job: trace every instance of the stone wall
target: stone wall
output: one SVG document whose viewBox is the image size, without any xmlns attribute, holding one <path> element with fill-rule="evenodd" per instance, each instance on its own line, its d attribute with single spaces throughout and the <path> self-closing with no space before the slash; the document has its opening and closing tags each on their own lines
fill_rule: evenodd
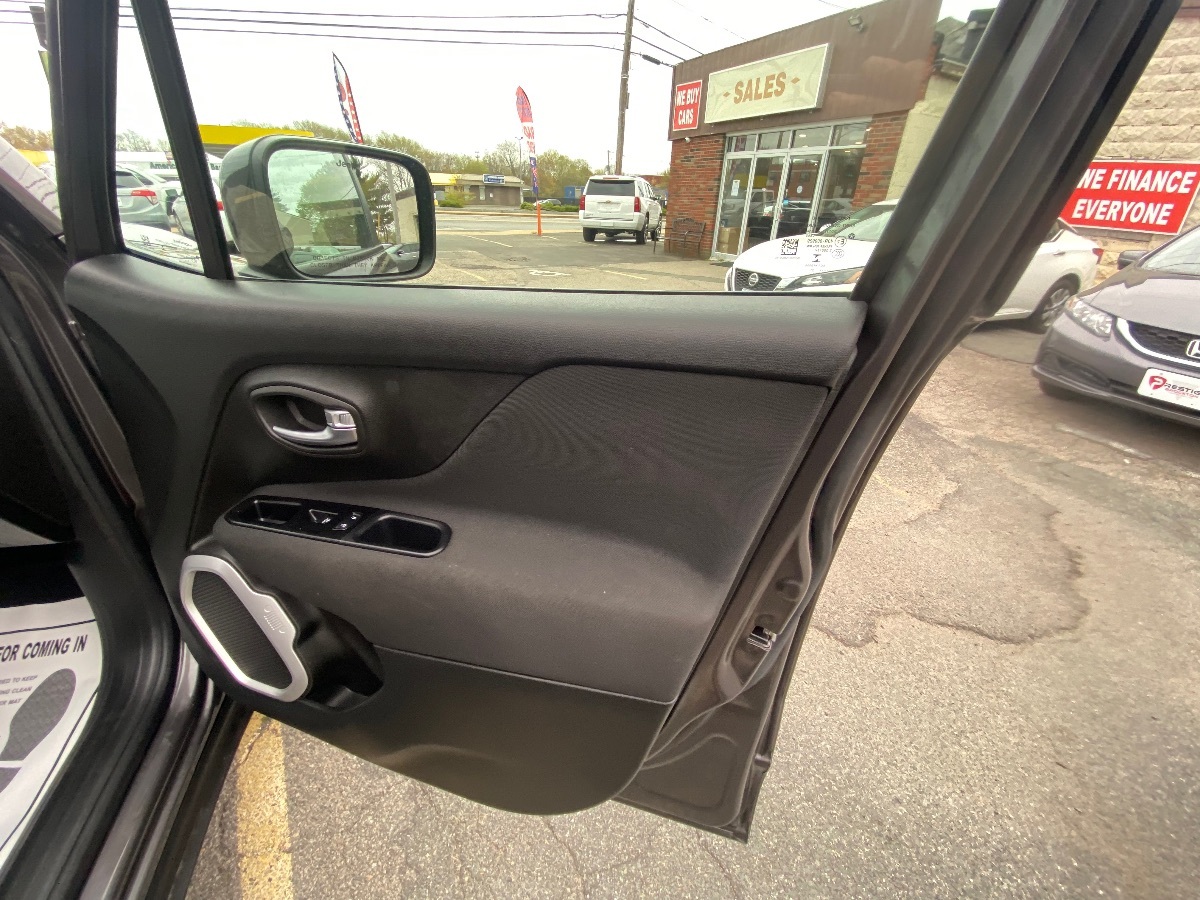
<svg viewBox="0 0 1200 900">
<path fill-rule="evenodd" d="M 923 155 L 944 115 L 959 83 L 959 77 L 934 71 L 927 84 L 924 96 L 909 113 L 897 153 L 894 171 L 887 193 L 887 199 L 899 198 L 908 184 L 919 160 Z"/>
<path fill-rule="evenodd" d="M 1130 159 L 1200 161 L 1200 20 L 1193 15 L 1181 14 L 1172 25 L 1097 155 L 1097 159 Z M 1127 249 L 1151 249 L 1164 243 L 1169 237 L 1086 229 L 1085 234 L 1106 249 L 1097 278 L 1105 277 L 1115 271 L 1117 253 Z M 1186 227 L 1200 225 L 1200 202 L 1192 207 Z"/>
</svg>

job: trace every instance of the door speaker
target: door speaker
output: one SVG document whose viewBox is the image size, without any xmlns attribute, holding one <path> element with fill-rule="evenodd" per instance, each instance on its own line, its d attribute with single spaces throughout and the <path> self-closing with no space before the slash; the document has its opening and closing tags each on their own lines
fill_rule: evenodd
<svg viewBox="0 0 1200 900">
<path fill-rule="evenodd" d="M 237 682 L 264 695 L 283 701 L 298 700 L 309 689 L 309 676 L 294 646 L 297 634 L 297 627 L 276 598 L 251 587 L 236 569 L 223 559 L 205 555 L 190 555 L 183 561 L 179 594 L 186 613 L 209 647 Z"/>
</svg>

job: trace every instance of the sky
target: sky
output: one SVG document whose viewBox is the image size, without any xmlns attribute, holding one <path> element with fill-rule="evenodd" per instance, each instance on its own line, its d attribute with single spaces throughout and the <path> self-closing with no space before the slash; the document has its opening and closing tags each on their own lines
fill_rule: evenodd
<svg viewBox="0 0 1200 900">
<path fill-rule="evenodd" d="M 551 18 L 529 21 L 376 19 L 376 24 L 444 28 L 498 28 L 613 32 L 601 35 L 520 37 L 466 34 L 383 32 L 395 36 L 595 43 L 616 49 L 462 46 L 278 34 L 282 31 L 317 31 L 330 11 L 415 16 L 410 7 L 385 0 L 344 0 L 336 5 L 310 0 L 172 0 L 178 27 L 221 28 L 252 11 L 259 20 L 311 10 L 313 27 L 258 24 L 242 26 L 276 33 L 254 35 L 188 31 L 177 33 L 198 119 L 204 124 L 229 124 L 242 119 L 281 125 L 301 118 L 342 126 L 333 79 L 331 53 L 336 52 L 349 73 L 361 124 L 366 133 L 389 131 L 414 139 L 434 150 L 480 154 L 521 134 L 514 101 L 516 86 L 525 87 L 533 107 L 538 149 L 553 149 L 604 167 L 615 143 L 624 0 L 595 0 L 585 6 L 554 0 L 443 0 L 434 7 L 437 16 L 490 16 L 581 12 L 614 14 L 612 18 Z M 634 33 L 685 58 L 722 48 L 858 6 L 851 0 L 637 0 L 636 15 L 672 38 L 638 24 Z M 49 100 L 25 0 L 0 0 L 0 24 L 0 40 L 0 121 L 46 129 L 50 125 Z M 653 174 L 669 166 L 670 146 L 666 138 L 671 98 L 672 70 L 632 56 L 624 171 Z M 120 30 L 116 127 L 159 138 L 165 134 L 141 49 L 133 29 Z M 941 15 L 965 19 L 968 10 L 995 5 L 984 0 L 944 0 Z M 667 62 L 679 59 L 636 39 L 633 48 Z M 211 19 L 183 23 L 182 15 Z"/>
</svg>

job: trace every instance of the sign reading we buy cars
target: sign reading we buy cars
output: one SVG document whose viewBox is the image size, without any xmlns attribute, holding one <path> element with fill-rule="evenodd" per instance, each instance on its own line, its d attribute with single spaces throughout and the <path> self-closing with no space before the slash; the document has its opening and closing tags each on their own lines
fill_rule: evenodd
<svg viewBox="0 0 1200 900">
<path fill-rule="evenodd" d="M 1077 186 L 1061 216 L 1070 225 L 1159 234 L 1174 235 L 1181 231 L 1200 185 L 1200 163 L 1108 160 L 1093 162 Z"/>
</svg>

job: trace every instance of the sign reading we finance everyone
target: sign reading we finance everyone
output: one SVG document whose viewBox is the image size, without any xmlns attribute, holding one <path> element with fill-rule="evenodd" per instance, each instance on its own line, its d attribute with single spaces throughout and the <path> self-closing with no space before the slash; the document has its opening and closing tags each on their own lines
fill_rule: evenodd
<svg viewBox="0 0 1200 900">
<path fill-rule="evenodd" d="M 1062 218 L 1071 225 L 1169 235 L 1177 234 L 1182 230 L 1200 185 L 1200 163 L 1145 161 L 1101 160 L 1090 165 L 1062 213 Z"/>
</svg>

